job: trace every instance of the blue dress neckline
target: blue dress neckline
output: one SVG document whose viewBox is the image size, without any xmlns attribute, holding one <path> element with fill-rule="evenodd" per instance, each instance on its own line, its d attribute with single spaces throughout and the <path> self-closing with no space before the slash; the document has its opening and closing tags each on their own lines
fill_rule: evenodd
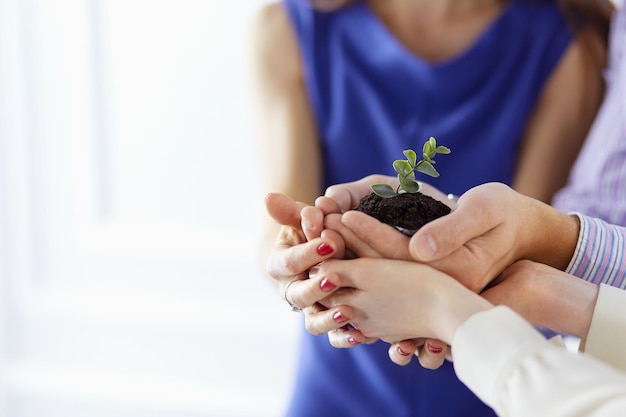
<svg viewBox="0 0 626 417">
<path fill-rule="evenodd" d="M 421 57 L 417 54 L 409 49 L 392 33 L 388 27 L 374 11 L 366 1 L 361 1 L 354 5 L 362 14 L 365 23 L 368 23 L 366 27 L 371 28 L 374 32 L 369 35 L 381 43 L 374 43 L 377 45 L 385 45 L 406 56 L 409 62 L 412 62 L 421 69 L 442 70 L 449 67 L 464 66 L 464 61 L 468 60 L 475 61 L 475 54 L 487 53 L 491 54 L 493 52 L 492 48 L 499 39 L 497 35 L 501 32 L 500 27 L 506 23 L 507 17 L 511 12 L 516 2 L 510 2 L 505 5 L 503 9 L 483 31 L 474 42 L 454 57 L 445 60 L 437 61 L 430 61 Z"/>
</svg>

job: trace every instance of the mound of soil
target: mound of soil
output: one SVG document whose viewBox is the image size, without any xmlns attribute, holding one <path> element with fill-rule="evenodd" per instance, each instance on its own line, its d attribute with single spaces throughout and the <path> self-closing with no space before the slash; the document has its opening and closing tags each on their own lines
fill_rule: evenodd
<svg viewBox="0 0 626 417">
<path fill-rule="evenodd" d="M 405 229 L 400 231 L 406 234 L 410 235 L 427 223 L 435 219 L 450 213 L 450 208 L 441 202 L 429 196 L 419 193 L 405 193 L 389 198 L 384 198 L 372 193 L 361 199 L 359 205 L 354 209 L 366 213 L 382 222 L 398 228 Z"/>
</svg>

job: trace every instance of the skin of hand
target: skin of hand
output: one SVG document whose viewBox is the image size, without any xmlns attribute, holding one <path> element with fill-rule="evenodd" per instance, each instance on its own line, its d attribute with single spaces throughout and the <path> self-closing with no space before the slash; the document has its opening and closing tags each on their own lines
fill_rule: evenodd
<svg viewBox="0 0 626 417">
<path fill-rule="evenodd" d="M 490 288 L 485 290 L 481 295 L 495 305 L 507 305 L 527 320 L 534 325 L 546 327 L 561 333 L 573 335 L 585 339 L 588 333 L 599 290 L 598 286 L 546 265 L 524 260 L 515 263 L 506 269 Z"/>
<path fill-rule="evenodd" d="M 506 185 L 498 183 L 488 183 L 471 189 L 459 198 L 456 210 L 448 215 L 432 221 L 417 231 L 410 241 L 410 253 L 415 260 L 426 263 L 452 276 L 476 292 L 480 292 L 504 269 L 518 260 L 527 259 L 542 263 L 562 270 L 566 268 L 574 252 L 578 238 L 580 225 L 577 217 L 562 213 L 546 204 L 516 192 Z M 354 230 L 355 224 L 351 223 L 350 228 L 360 237 L 359 231 Z"/>
<path fill-rule="evenodd" d="M 327 297 L 324 303 L 331 306 L 349 306 L 352 310 L 351 323 L 367 337 L 377 338 L 391 343 L 422 337 L 438 339 L 450 345 L 458 327 L 473 314 L 493 307 L 487 300 L 469 290 L 451 277 L 426 265 L 411 261 L 403 261 L 377 258 L 359 258 L 348 260 L 329 260 L 321 263 L 316 275 L 327 277 L 340 288 Z"/>
</svg>

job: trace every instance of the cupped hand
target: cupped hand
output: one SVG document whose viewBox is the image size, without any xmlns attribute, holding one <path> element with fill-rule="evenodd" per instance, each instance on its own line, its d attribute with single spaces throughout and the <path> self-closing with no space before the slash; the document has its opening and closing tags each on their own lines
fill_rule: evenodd
<svg viewBox="0 0 626 417">
<path fill-rule="evenodd" d="M 324 284 L 319 280 L 309 280 L 309 270 L 319 263 L 333 256 L 341 255 L 344 251 L 343 242 L 339 235 L 330 231 L 326 233 L 320 231 L 319 236 L 308 240 L 303 229 L 301 212 L 307 205 L 296 202 L 288 196 L 276 193 L 266 195 L 265 202 L 267 212 L 278 224 L 282 225 L 274 246 L 268 257 L 266 265 L 266 271 L 278 284 L 280 294 L 301 310 L 312 306 L 321 298 L 327 295 L 328 283 Z"/>
<path fill-rule="evenodd" d="M 316 275 L 316 265 L 323 261 L 332 257 L 343 257 L 345 253 L 343 239 L 333 230 L 324 230 L 323 225 L 324 216 L 336 208 L 331 205 L 320 209 L 297 202 L 285 195 L 276 193 L 266 195 L 265 204 L 268 213 L 278 224 L 282 225 L 275 244 L 267 259 L 266 271 L 276 282 L 281 296 L 304 312 L 306 329 L 316 335 L 327 333 L 331 344 L 340 347 L 348 347 L 364 343 L 371 343 L 376 340 L 369 339 L 347 325 L 350 312 L 349 308 L 340 306 L 330 310 L 317 302 L 336 289 L 335 285 L 325 277 Z"/>
</svg>

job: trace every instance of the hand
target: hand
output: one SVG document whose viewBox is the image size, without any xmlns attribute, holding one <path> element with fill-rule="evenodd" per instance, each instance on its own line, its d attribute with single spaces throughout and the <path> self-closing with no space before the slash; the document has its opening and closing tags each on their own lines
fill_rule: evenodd
<svg viewBox="0 0 626 417">
<path fill-rule="evenodd" d="M 266 269 L 269 275 L 277 282 L 280 294 L 290 303 L 303 310 L 307 329 L 314 334 L 329 332 L 330 343 L 339 344 L 346 340 L 352 345 L 374 342 L 355 330 L 341 329 L 348 323 L 341 314 L 342 307 L 330 311 L 317 302 L 325 297 L 337 287 L 332 282 L 322 277 L 315 277 L 315 265 L 333 256 L 342 257 L 344 253 L 344 244 L 340 236 L 331 230 L 322 230 L 322 223 L 325 212 L 295 201 L 286 195 L 275 193 L 267 195 L 265 201 L 267 212 L 276 222 L 282 225 L 274 247 L 269 255 Z"/>
<path fill-rule="evenodd" d="M 395 188 L 398 184 L 397 177 L 378 175 L 372 175 L 354 182 L 336 185 L 327 188 L 325 196 L 316 199 L 316 206 L 328 212 L 334 207 L 334 212 L 347 212 L 345 216 L 360 225 L 362 231 L 367 229 L 368 233 L 360 236 L 355 235 L 350 228 L 350 221 L 343 223 L 338 215 L 330 215 L 325 218 L 324 227 L 338 232 L 344 240 L 348 257 L 382 257 L 392 259 L 411 259 L 408 249 L 409 238 L 400 233 L 396 229 L 360 212 L 350 211 L 357 206 L 362 198 L 372 192 L 371 185 L 377 183 L 386 183 Z M 421 365 L 429 369 L 436 369 L 441 365 L 449 352 L 446 344 L 440 341 L 419 339 L 419 341 L 409 340 L 395 344 L 390 347 L 389 354 L 391 360 L 400 365 L 409 364 L 414 352 L 418 357 Z M 435 188 L 422 182 L 420 192 L 444 202 L 453 209 L 456 204 Z M 337 347 L 347 347 L 354 334 L 350 333 L 343 334 L 338 331 L 333 334 L 330 342 Z M 322 327 L 317 331 L 324 331 Z"/>
<path fill-rule="evenodd" d="M 301 212 L 307 205 L 296 202 L 288 196 L 276 193 L 267 194 L 265 201 L 267 212 L 278 224 L 282 225 L 274 247 L 268 258 L 266 267 L 269 275 L 276 280 L 281 294 L 288 296 L 285 292 L 289 284 L 288 301 L 302 309 L 312 306 L 319 299 L 326 294 L 317 292 L 315 288 L 320 286 L 321 282 L 308 281 L 308 271 L 320 262 L 338 253 L 343 253 L 343 242 L 339 236 L 331 231 L 325 237 L 321 231 L 319 236 L 308 240 L 303 230 Z M 291 284 L 294 280 L 299 282 Z"/>
<path fill-rule="evenodd" d="M 351 310 L 349 320 L 365 336 L 384 340 L 390 343 L 424 337 L 438 339 L 450 344 L 458 327 L 473 314 L 492 307 L 488 301 L 464 287 L 456 280 L 428 266 L 411 261 L 401 261 L 384 259 L 360 258 L 351 260 L 329 260 L 320 264 L 318 274 L 329 279 L 341 288 L 329 295 L 323 302 L 329 307 L 342 306 L 349 306 Z"/>
<path fill-rule="evenodd" d="M 545 327 L 561 333 L 572 335 L 586 339 L 598 294 L 598 286 L 580 279 L 548 266 L 530 261 L 519 261 L 508 267 L 494 283 L 494 285 L 483 292 L 482 296 L 495 305 L 507 305 L 531 323 L 537 326 Z"/>
<path fill-rule="evenodd" d="M 560 212 L 543 203 L 520 194 L 503 184 L 491 183 L 473 188 L 459 198 L 456 210 L 423 226 L 410 240 L 410 253 L 414 259 L 428 264 L 454 277 L 470 289 L 479 292 L 503 270 L 517 260 L 529 259 L 561 269 L 566 267 L 574 251 L 578 237 L 579 227 L 577 218 Z M 354 230 L 359 237 L 362 231 Z"/>
</svg>

